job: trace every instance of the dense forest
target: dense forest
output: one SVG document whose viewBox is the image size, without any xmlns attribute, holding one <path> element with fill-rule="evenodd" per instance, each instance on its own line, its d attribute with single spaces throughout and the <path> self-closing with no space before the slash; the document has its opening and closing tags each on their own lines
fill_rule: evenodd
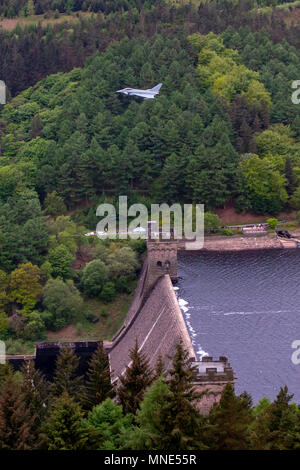
<svg viewBox="0 0 300 470">
<path fill-rule="evenodd" d="M 292 400 L 293 396 L 289 395 L 287 387 L 282 387 L 273 403 L 265 397 L 254 407 L 251 396 L 245 392 L 236 397 L 231 383 L 224 388 L 220 402 L 214 405 L 207 416 L 202 415 L 197 406 L 203 397 L 193 386 L 194 369 L 189 362 L 188 354 L 179 342 L 168 370 L 164 365 L 164 359 L 160 357 L 154 370 L 150 368 L 148 358 L 139 352 L 138 343 L 130 352 L 131 362 L 123 376 L 119 377 L 120 383 L 117 391 L 111 383 L 108 360 L 101 344 L 91 359 L 87 377 L 78 376 L 77 369 L 79 360 L 71 348 L 63 347 L 57 359 L 54 380 L 50 382 L 30 363 L 22 368 L 21 372 L 14 373 L 9 365 L 0 365 L 0 450 L 162 450 L 166 451 L 207 450 L 299 450 L 300 440 L 300 409 Z"/>
<path fill-rule="evenodd" d="M 140 9 L 145 5 L 146 7 L 154 4 L 156 0 L 118 0 L 117 2 L 113 0 L 3 0 L 0 9 L 0 15 L 8 18 L 12 18 L 18 16 L 38 15 L 52 11 L 56 11 L 60 13 L 67 13 L 79 11 L 83 11 L 102 12 L 106 14 L 120 10 L 126 11 L 132 8 L 136 8 Z"/>
<path fill-rule="evenodd" d="M 275 216 L 281 211 L 300 210 L 300 124 L 299 107 L 291 102 L 292 82 L 300 77 L 300 26 L 288 3 L 282 11 L 279 2 L 213 0 L 199 3 L 127 2 L 117 11 L 105 1 L 106 12 L 98 3 L 95 15 L 69 24 L 19 26 L 12 32 L 0 30 L 0 76 L 7 84 L 8 103 L 0 108 L 0 333 L 13 353 L 15 343 L 45 338 L 46 331 L 56 331 L 70 324 L 91 325 L 100 318 L 88 306 L 90 301 L 109 303 L 121 294 L 131 292 L 142 261 L 143 242 L 103 242 L 83 236 L 87 231 L 94 230 L 98 221 L 94 210 L 101 201 L 116 202 L 120 194 L 128 195 L 130 202 L 204 203 L 208 214 L 230 203 L 236 210 Z M 143 100 L 117 95 L 116 90 L 128 86 L 145 88 L 164 83 L 156 100 Z M 8 7 L 24 8 L 24 4 L 10 1 Z M 35 2 L 35 14 L 47 3 Z M 80 3 L 72 2 L 74 10 L 84 7 Z M 59 8 L 53 2 L 44 9 Z M 259 13 L 259 9 L 268 7 L 271 11 Z"/>
<path fill-rule="evenodd" d="M 132 8 L 127 11 L 111 11 L 108 16 L 100 12 L 89 18 L 79 16 L 77 21 L 73 23 L 52 24 L 42 27 L 40 23 L 28 25 L 24 28 L 18 25 L 14 31 L 6 31 L 0 27 L 0 71 L 1 79 L 5 81 L 10 92 L 13 96 L 50 74 L 60 71 L 69 71 L 75 67 L 84 65 L 86 57 L 97 51 L 102 52 L 112 43 L 125 37 L 132 38 L 142 35 L 152 38 L 155 34 L 165 32 L 169 35 L 173 36 L 183 32 L 187 35 L 197 32 L 206 34 L 212 31 L 218 34 L 223 32 L 229 27 L 236 31 L 241 27 L 245 31 L 257 32 L 262 31 L 275 44 L 284 40 L 296 47 L 300 47 L 300 27 L 298 19 L 293 13 L 274 10 L 267 14 L 258 14 L 258 10 L 254 8 L 257 3 L 253 0 L 237 1 L 231 0 L 213 0 L 196 5 L 192 3 L 188 4 L 170 5 L 163 0 L 156 1 L 149 7 L 147 2 L 140 11 L 136 8 Z"/>
</svg>

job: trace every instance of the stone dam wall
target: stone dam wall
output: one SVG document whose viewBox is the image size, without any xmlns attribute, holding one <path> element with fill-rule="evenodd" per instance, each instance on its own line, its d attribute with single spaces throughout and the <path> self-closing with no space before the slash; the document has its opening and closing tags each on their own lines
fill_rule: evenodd
<svg viewBox="0 0 300 470">
<path fill-rule="evenodd" d="M 118 376 L 124 374 L 126 366 L 130 364 L 129 350 L 133 348 L 137 339 L 140 351 L 146 354 L 150 360 L 150 366 L 154 368 L 160 353 L 164 359 L 166 368 L 170 367 L 170 361 L 168 357 L 174 354 L 177 343 L 182 339 L 184 347 L 189 351 L 190 357 L 195 361 L 196 355 L 180 309 L 177 300 L 169 274 L 165 274 L 156 281 L 151 291 L 144 300 L 142 305 L 134 315 L 125 320 L 126 326 L 117 336 L 115 340 L 108 348 L 111 369 L 113 380 L 116 381 Z"/>
</svg>

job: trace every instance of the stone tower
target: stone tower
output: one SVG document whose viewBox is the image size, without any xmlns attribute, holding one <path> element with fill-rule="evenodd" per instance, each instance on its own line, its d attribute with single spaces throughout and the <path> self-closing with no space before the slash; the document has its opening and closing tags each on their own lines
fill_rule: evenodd
<svg viewBox="0 0 300 470">
<path fill-rule="evenodd" d="M 145 280 L 144 289 L 145 294 L 151 288 L 160 277 L 166 274 L 169 274 L 172 281 L 178 281 L 177 262 L 177 254 L 178 242 L 169 240 L 164 242 L 162 241 L 148 241 L 147 246 L 147 272 Z"/>
</svg>

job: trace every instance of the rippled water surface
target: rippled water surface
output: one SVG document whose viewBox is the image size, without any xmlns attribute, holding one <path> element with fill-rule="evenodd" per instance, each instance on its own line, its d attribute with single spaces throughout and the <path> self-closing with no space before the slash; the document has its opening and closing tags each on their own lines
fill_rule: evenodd
<svg viewBox="0 0 300 470">
<path fill-rule="evenodd" d="M 216 358 L 223 354 L 228 357 L 237 377 L 236 390 L 239 394 L 244 390 L 250 392 L 255 402 L 265 395 L 273 399 L 281 386 L 287 384 L 296 401 L 300 403 L 300 365 L 294 365 L 291 359 L 294 349 L 290 346 L 294 340 L 300 340 L 300 249 L 293 250 L 261 250 L 253 252 L 218 253 L 194 253 L 190 252 L 180 253 L 178 261 L 178 269 L 180 278 L 177 291 L 181 307 L 196 351 L 199 357 L 206 353 Z"/>
</svg>

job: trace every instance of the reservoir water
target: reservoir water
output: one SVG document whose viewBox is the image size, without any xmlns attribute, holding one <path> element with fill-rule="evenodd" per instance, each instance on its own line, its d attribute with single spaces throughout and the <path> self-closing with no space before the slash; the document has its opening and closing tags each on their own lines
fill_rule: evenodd
<svg viewBox="0 0 300 470">
<path fill-rule="evenodd" d="M 293 342 L 300 339 L 300 249 L 289 250 L 267 250 L 214 253 L 210 252 L 185 252 L 179 254 L 178 265 L 179 280 L 177 294 L 198 358 L 206 354 L 217 358 L 221 355 L 227 356 L 236 374 L 236 392 L 240 393 L 245 390 L 251 394 L 255 403 L 265 395 L 274 400 L 281 386 L 287 385 L 290 392 L 294 394 L 294 400 L 300 403 L 300 365 L 295 365 L 292 361 L 292 354 L 296 351 L 292 347 Z"/>
</svg>

